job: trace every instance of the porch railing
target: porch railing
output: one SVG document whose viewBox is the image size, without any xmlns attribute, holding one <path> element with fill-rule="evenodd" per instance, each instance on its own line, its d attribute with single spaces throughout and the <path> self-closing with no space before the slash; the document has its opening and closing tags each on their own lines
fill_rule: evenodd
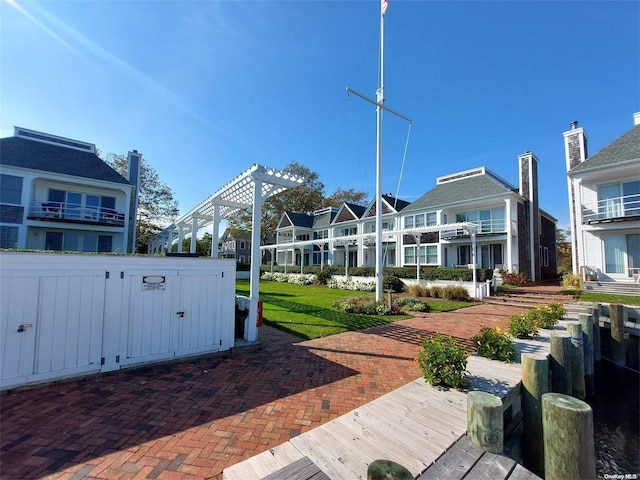
<svg viewBox="0 0 640 480">
<path fill-rule="evenodd" d="M 479 226 L 477 233 L 480 234 L 497 234 L 506 233 L 506 224 L 504 219 L 496 219 L 492 220 L 477 220 L 471 221 Z M 445 239 L 448 238 L 469 236 L 469 233 L 463 229 L 453 229 L 451 230 L 445 230 L 441 231 L 441 238 Z"/>
<path fill-rule="evenodd" d="M 611 198 L 600 200 L 596 202 L 582 205 L 582 213 L 583 223 L 591 223 L 616 219 L 623 219 L 626 217 L 640 216 L 640 194 L 634 194 L 625 196 Z"/>
<path fill-rule="evenodd" d="M 101 207 L 96 207 L 64 202 L 49 202 L 31 201 L 29 208 L 29 218 L 39 220 L 62 222 L 66 221 L 114 226 L 124 227 L 125 218 L 125 214 L 113 209 Z"/>
</svg>

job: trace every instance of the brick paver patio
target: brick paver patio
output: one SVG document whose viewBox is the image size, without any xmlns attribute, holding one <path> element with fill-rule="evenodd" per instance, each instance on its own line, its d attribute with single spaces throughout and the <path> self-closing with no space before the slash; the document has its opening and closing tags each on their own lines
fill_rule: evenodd
<svg viewBox="0 0 640 480">
<path fill-rule="evenodd" d="M 383 326 L 302 342 L 298 338 L 266 326 L 260 329 L 263 350 L 231 356 L 217 355 L 157 366 L 128 370 L 81 379 L 2 393 L 0 400 L 0 477 L 4 479 L 46 478 L 51 479 L 221 479 L 224 468 L 272 447 L 364 404 L 421 376 L 421 372 L 413 360 L 419 350 L 420 338 L 438 331 L 449 334 L 470 345 L 469 339 L 484 324 L 506 327 L 509 315 L 525 310 L 507 306 L 479 305 L 450 313 L 429 314 Z"/>
</svg>

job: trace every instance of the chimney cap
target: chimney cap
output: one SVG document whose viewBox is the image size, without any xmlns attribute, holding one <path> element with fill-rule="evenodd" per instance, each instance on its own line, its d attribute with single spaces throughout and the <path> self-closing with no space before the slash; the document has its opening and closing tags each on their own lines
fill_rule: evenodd
<svg viewBox="0 0 640 480">
<path fill-rule="evenodd" d="M 575 121 L 575 120 L 571 122 L 571 128 L 572 130 L 577 128 L 578 125 L 578 121 Z"/>
</svg>

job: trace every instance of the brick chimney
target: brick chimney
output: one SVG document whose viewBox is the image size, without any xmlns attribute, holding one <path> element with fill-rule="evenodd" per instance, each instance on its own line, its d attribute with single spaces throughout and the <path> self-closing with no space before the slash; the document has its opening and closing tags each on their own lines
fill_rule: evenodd
<svg viewBox="0 0 640 480">
<path fill-rule="evenodd" d="M 128 224 L 127 245 L 127 251 L 131 253 L 135 253 L 136 243 L 137 212 L 140 188 L 139 188 L 142 157 L 136 150 L 128 152 L 128 177 L 129 183 L 135 186 L 130 201 Z"/>
</svg>

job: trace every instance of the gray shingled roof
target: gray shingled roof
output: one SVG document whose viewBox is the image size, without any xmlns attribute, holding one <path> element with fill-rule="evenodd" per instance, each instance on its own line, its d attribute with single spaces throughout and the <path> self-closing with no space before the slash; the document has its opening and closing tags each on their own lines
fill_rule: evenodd
<svg viewBox="0 0 640 480">
<path fill-rule="evenodd" d="M 401 211 L 409 205 L 410 205 L 410 202 L 403 200 L 400 199 L 390 195 L 387 195 L 383 194 L 382 196 L 385 201 L 392 207 L 394 207 L 397 212 Z"/>
<path fill-rule="evenodd" d="M 292 223 L 292 225 L 297 226 L 311 228 L 313 227 L 313 216 L 308 214 L 292 212 L 286 212 L 285 214 L 288 216 Z"/>
<path fill-rule="evenodd" d="M 0 165 L 5 165 L 93 179 L 129 185 L 129 181 L 118 173 L 96 155 L 90 152 L 86 152 L 65 147 L 17 137 L 0 138 Z"/>
<path fill-rule="evenodd" d="M 636 159 L 640 159 L 640 125 L 636 125 L 626 133 L 602 149 L 597 153 L 570 170 L 570 173 L 616 164 Z"/>
<path fill-rule="evenodd" d="M 437 207 L 459 202 L 466 201 L 488 197 L 495 195 L 511 193 L 515 191 L 515 187 L 509 188 L 503 183 L 489 175 L 483 174 L 440 184 L 426 193 L 403 210 L 403 213 Z"/>
<path fill-rule="evenodd" d="M 366 207 L 358 204 L 351 203 L 345 202 L 344 205 L 348 207 L 356 216 L 357 218 L 361 218 L 365 211 L 366 211 Z"/>
</svg>

